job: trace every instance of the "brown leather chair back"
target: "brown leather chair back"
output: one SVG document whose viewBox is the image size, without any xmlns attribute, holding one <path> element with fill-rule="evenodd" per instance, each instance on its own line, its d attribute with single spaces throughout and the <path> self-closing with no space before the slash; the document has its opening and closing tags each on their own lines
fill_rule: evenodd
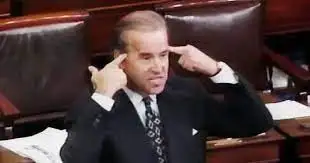
<svg viewBox="0 0 310 163">
<path fill-rule="evenodd" d="M 54 111 L 62 111 L 66 110 L 68 105 L 72 102 L 81 91 L 88 87 L 88 83 L 86 79 L 86 75 L 88 62 L 88 56 L 84 40 L 84 31 L 85 21 L 88 16 L 87 12 L 66 12 L 64 13 L 59 13 L 36 15 L 14 18 L 0 20 L 0 93 L 4 96 L 15 106 L 22 115 L 36 114 Z"/>
<path fill-rule="evenodd" d="M 267 83 L 266 72 L 262 54 L 262 33 L 261 29 L 262 25 L 262 13 L 263 5 L 260 0 L 246 0 L 220 1 L 198 0 L 185 0 L 183 1 L 165 3 L 157 6 L 156 10 L 164 15 L 167 22 L 169 33 L 170 44 L 175 45 L 182 45 L 191 44 L 217 60 L 223 61 L 229 64 L 233 69 L 241 74 L 253 84 L 258 89 L 266 89 Z M 180 73 L 180 70 L 172 64 L 175 73 Z"/>
</svg>

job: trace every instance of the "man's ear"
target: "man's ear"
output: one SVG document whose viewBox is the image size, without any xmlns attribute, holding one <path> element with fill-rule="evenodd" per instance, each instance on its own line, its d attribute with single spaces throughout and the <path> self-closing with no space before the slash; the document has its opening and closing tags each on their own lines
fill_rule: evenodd
<svg viewBox="0 0 310 163">
<path fill-rule="evenodd" d="M 113 51 L 113 55 L 114 59 L 118 57 L 124 53 L 120 53 L 122 52 L 118 49 L 114 49 Z M 121 69 L 124 69 L 124 62 L 123 62 L 119 65 Z"/>
</svg>

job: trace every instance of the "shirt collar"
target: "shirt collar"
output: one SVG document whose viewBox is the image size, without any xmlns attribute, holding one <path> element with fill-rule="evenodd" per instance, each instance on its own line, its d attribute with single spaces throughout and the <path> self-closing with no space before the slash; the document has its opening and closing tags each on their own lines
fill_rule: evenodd
<svg viewBox="0 0 310 163">
<path fill-rule="evenodd" d="M 123 89 L 129 98 L 130 100 L 133 104 L 135 106 L 141 102 L 143 98 L 143 96 L 142 96 L 138 93 L 132 90 L 127 87 L 124 87 Z M 155 103 L 157 102 L 156 95 L 154 94 L 150 95 L 149 95 L 151 99 L 151 102 L 155 102 Z"/>
</svg>

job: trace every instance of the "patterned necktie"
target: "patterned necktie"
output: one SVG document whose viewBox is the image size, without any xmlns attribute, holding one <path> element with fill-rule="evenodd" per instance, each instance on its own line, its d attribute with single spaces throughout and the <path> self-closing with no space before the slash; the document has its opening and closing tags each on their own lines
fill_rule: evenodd
<svg viewBox="0 0 310 163">
<path fill-rule="evenodd" d="M 164 143 L 163 130 L 163 126 L 160 119 L 159 115 L 153 112 L 151 106 L 151 101 L 150 97 L 145 97 L 143 100 L 144 103 L 146 108 L 145 117 L 146 115 L 146 133 L 147 135 L 150 139 L 152 146 L 155 151 L 158 158 L 158 163 L 167 163 L 167 159 L 166 148 Z"/>
</svg>

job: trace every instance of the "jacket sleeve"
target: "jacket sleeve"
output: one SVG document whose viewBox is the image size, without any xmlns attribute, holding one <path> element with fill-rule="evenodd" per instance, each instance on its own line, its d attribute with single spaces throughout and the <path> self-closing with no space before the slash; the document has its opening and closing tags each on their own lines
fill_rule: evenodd
<svg viewBox="0 0 310 163">
<path fill-rule="evenodd" d="M 219 84 L 223 91 L 224 96 L 223 100 L 216 100 L 210 96 L 204 88 L 197 88 L 194 105 L 198 105 L 197 110 L 195 110 L 194 118 L 199 127 L 206 130 L 209 136 L 232 137 L 240 137 L 253 136 L 260 133 L 264 132 L 268 130 L 273 127 L 273 122 L 272 117 L 268 110 L 262 101 L 257 94 L 247 82 L 238 74 L 238 84 Z"/>
<path fill-rule="evenodd" d="M 68 132 L 68 136 L 64 144 L 61 149 L 60 154 L 61 158 L 64 163 L 99 163 L 100 159 L 101 152 L 104 145 L 102 145 L 106 138 L 108 133 L 107 124 L 109 120 L 109 112 L 105 110 L 89 97 L 78 101 L 73 107 L 73 111 L 69 111 L 68 116 L 67 123 L 69 123 L 67 130 Z"/>
</svg>

